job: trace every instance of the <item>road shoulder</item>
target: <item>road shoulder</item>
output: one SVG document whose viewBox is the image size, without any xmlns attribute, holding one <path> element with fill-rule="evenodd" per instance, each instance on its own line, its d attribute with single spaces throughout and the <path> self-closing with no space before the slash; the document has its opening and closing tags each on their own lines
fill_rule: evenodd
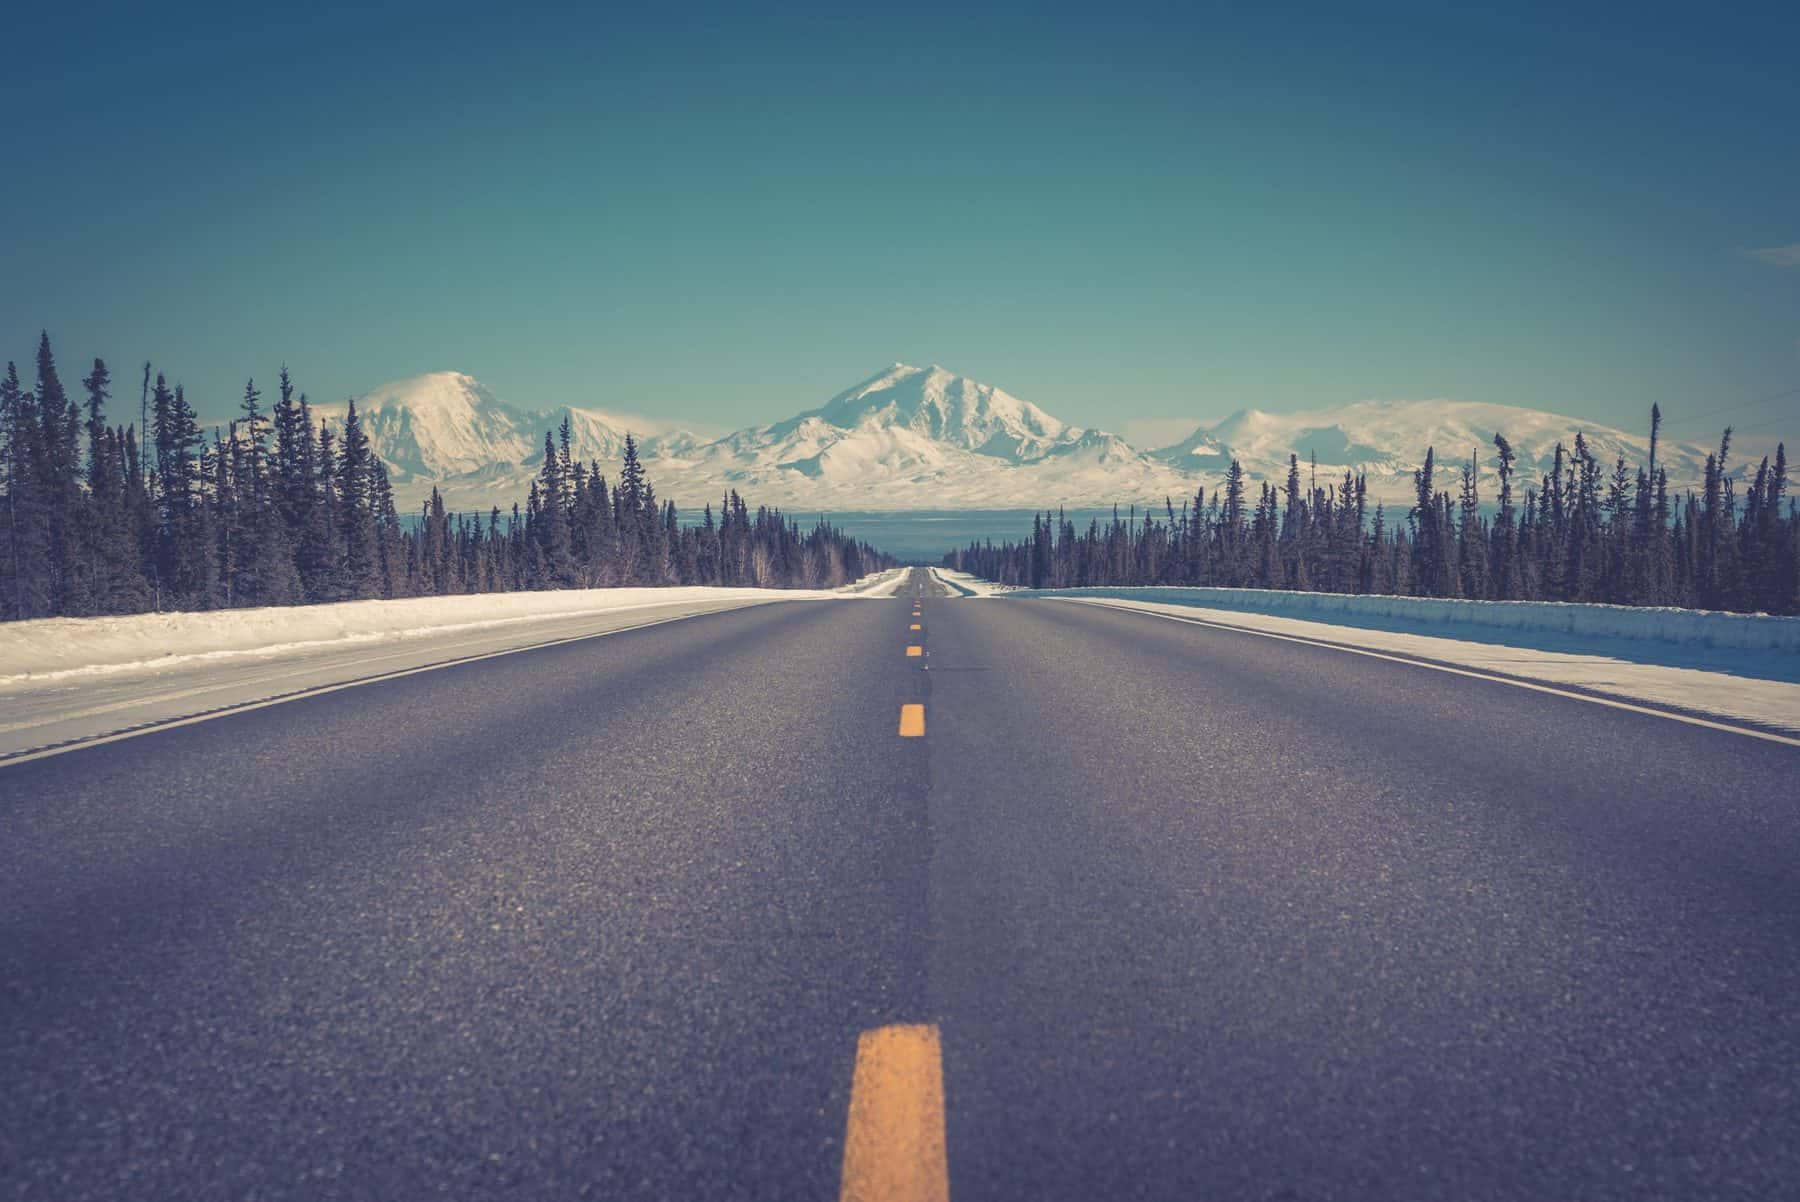
<svg viewBox="0 0 1800 1202">
<path fill-rule="evenodd" d="M 1696 716 L 1793 739 L 1800 738 L 1800 684 L 1702 670 L 1636 662 L 1623 658 L 1511 647 L 1501 644 L 1367 629 L 1285 617 L 1127 599 L 1067 597 L 1057 601 L 1144 613 L 1178 621 L 1299 640 L 1350 651 L 1381 654 L 1430 666 L 1463 669 L 1489 676 L 1562 689 L 1570 693 L 1641 705 L 1681 715 Z"/>
</svg>

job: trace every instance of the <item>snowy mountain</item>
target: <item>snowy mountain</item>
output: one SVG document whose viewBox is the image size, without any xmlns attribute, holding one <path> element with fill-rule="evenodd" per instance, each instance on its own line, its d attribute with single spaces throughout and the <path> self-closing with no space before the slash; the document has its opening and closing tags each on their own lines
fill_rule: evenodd
<svg viewBox="0 0 1800 1202">
<path fill-rule="evenodd" d="M 458 504 L 508 506 L 525 495 L 542 459 L 545 432 L 557 432 L 565 418 L 570 422 L 572 454 L 581 459 L 613 464 L 622 457 L 627 428 L 642 443 L 646 457 L 684 450 L 698 444 L 696 436 L 667 424 L 647 429 L 644 422 L 585 407 L 527 408 L 503 402 L 472 376 L 457 372 L 435 372 L 390 383 L 356 399 L 359 415 L 374 451 L 388 467 L 398 498 L 410 505 L 427 495 L 434 484 L 465 499 Z M 342 422 L 345 406 L 318 406 L 314 413 L 335 425 Z"/>
<path fill-rule="evenodd" d="M 1498 404 L 1445 400 L 1368 400 L 1332 408 L 1277 415 L 1246 408 L 1213 425 L 1202 425 L 1183 441 L 1148 453 L 1150 457 L 1169 466 L 1211 478 L 1222 474 L 1236 457 L 1253 479 L 1285 480 L 1289 453 L 1297 454 L 1306 472 L 1316 457 L 1321 480 L 1340 480 L 1346 470 L 1367 475 L 1370 494 L 1383 500 L 1412 500 L 1414 476 L 1428 448 L 1435 448 L 1437 488 L 1454 489 L 1472 452 L 1479 459 L 1484 496 L 1491 501 L 1497 495 L 1493 435 L 1503 432 L 1517 456 L 1517 487 L 1536 486 L 1553 464 L 1558 441 L 1569 451 L 1580 431 L 1590 451 L 1608 470 L 1621 455 L 1634 472 L 1648 459 L 1648 430 L 1640 435 L 1547 412 Z M 1700 482 L 1709 448 L 1665 437 L 1658 446 L 1658 462 L 1668 470 L 1672 490 Z M 1754 471 L 1754 460 L 1774 449 L 1757 440 L 1739 443 L 1731 458 L 1733 475 Z"/>
<path fill-rule="evenodd" d="M 1321 482 L 1339 480 L 1346 469 L 1367 475 L 1372 498 L 1410 503 L 1413 475 L 1429 446 L 1438 451 L 1438 488 L 1454 490 L 1462 461 L 1479 453 L 1484 497 L 1495 497 L 1492 435 L 1504 431 L 1518 455 L 1519 485 L 1536 484 L 1560 441 L 1569 448 L 1578 429 L 1605 466 L 1622 454 L 1634 468 L 1647 459 L 1647 437 L 1536 410 L 1478 402 L 1373 400 L 1285 415 L 1245 409 L 1168 447 L 1144 453 L 1107 431 L 1074 426 L 1002 390 L 943 369 L 895 364 L 818 406 L 778 422 L 706 440 L 669 423 L 583 407 L 533 408 L 504 402 L 469 375 L 447 371 L 397 381 L 357 399 L 373 447 L 388 465 L 400 504 L 412 508 L 436 486 L 452 508 L 470 510 L 522 501 L 540 464 L 544 434 L 569 419 L 574 453 L 615 476 L 627 429 L 634 434 L 658 494 L 695 507 L 734 488 L 754 503 L 805 511 L 945 510 L 1086 507 L 1184 500 L 1199 486 L 1215 489 L 1235 456 L 1253 481 L 1284 481 L 1290 451 L 1307 466 L 1316 457 Z M 1698 483 L 1708 448 L 1664 438 L 1658 453 L 1676 490 Z M 1773 446 L 1745 443 L 1734 449 L 1733 468 L 1740 475 Z M 341 421 L 341 406 L 319 412 Z"/>
<path fill-rule="evenodd" d="M 897 363 L 814 409 L 773 425 L 746 429 L 682 453 L 664 445 L 650 471 L 667 495 L 709 499 L 728 486 L 760 503 L 839 510 L 1003 508 L 1085 503 L 1106 495 L 1155 496 L 1185 486 L 1180 472 L 1150 460 L 1113 434 L 1070 425 L 1003 391 L 934 366 L 925 369 Z"/>
<path fill-rule="evenodd" d="M 906 429 L 935 441 L 1016 464 L 1035 460 L 1069 447 L 1087 432 L 1055 419 L 1036 406 L 993 387 L 952 373 L 939 366 L 921 369 L 898 363 L 839 395 L 817 410 L 770 429 L 776 431 L 789 429 L 811 418 L 841 430 Z"/>
</svg>

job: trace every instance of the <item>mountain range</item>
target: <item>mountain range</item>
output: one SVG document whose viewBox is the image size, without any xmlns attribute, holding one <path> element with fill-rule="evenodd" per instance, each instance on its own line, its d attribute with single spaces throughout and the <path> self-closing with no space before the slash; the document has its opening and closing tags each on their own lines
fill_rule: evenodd
<svg viewBox="0 0 1800 1202">
<path fill-rule="evenodd" d="M 1317 466 L 1321 482 L 1340 480 L 1346 469 L 1366 475 L 1372 498 L 1410 504 L 1414 475 L 1429 446 L 1438 451 L 1438 488 L 1455 489 L 1462 461 L 1480 455 L 1484 496 L 1495 497 L 1492 434 L 1502 431 L 1517 452 L 1520 486 L 1535 484 L 1553 460 L 1555 444 L 1572 445 L 1577 430 L 1606 467 L 1622 454 L 1634 470 L 1647 459 L 1648 437 L 1542 411 L 1498 404 L 1444 400 L 1370 401 L 1279 415 L 1246 408 L 1169 446 L 1143 450 L 1104 430 L 1072 425 L 1001 389 L 943 369 L 895 364 L 825 402 L 787 419 L 710 438 L 672 423 L 576 406 L 537 408 L 507 403 L 466 373 L 438 372 L 394 382 L 356 399 L 373 448 L 387 465 L 400 503 L 413 508 L 436 486 L 452 509 L 506 508 L 523 499 L 541 462 L 545 433 L 570 422 L 572 453 L 613 477 L 630 429 L 658 494 L 695 508 L 733 488 L 753 504 L 771 504 L 797 512 L 1081 508 L 1183 501 L 1201 485 L 1212 491 L 1236 457 L 1253 482 L 1285 480 L 1290 452 Z M 1675 490 L 1698 484 L 1709 447 L 1664 438 L 1657 452 Z M 1772 447 L 1735 448 L 1731 463 L 1739 475 Z M 342 421 L 342 405 L 318 410 L 328 421 Z"/>
</svg>

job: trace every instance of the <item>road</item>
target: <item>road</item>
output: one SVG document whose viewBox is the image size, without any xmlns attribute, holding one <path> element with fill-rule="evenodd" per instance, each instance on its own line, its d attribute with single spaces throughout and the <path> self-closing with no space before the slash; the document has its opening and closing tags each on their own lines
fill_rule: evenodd
<svg viewBox="0 0 1800 1202">
<path fill-rule="evenodd" d="M 814 1198 L 902 1196 L 911 1170 L 913 1193 L 968 1198 L 1788 1198 L 1800 1176 L 1800 751 L 1722 731 L 1318 647 L 1064 602 L 947 598 L 920 572 L 900 600 L 769 604 L 460 664 L 0 768 L 0 1198 Z"/>
</svg>

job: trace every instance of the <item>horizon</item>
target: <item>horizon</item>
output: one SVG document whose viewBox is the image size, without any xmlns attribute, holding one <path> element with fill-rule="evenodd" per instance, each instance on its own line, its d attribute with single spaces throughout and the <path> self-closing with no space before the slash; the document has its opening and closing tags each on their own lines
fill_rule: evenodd
<svg viewBox="0 0 1800 1202">
<path fill-rule="evenodd" d="M 1730 24 L 1638 11 L 1627 41 L 1607 16 L 1532 9 L 1470 14 L 1401 4 L 1372 13 L 1203 13 L 1156 7 L 1114 11 L 1105 23 L 1002 7 L 975 13 L 924 6 L 853 23 L 822 9 L 543 16 L 435 9 L 352 25 L 346 10 L 273 17 L 274 26 L 126 11 L 99 22 L 61 11 L 27 14 L 20 43 L 82 51 L 82 87 L 69 88 L 54 52 L 26 57 L 14 74 L 21 117 L 6 146 L 54 186 L 6 189 L 0 219 L 20 232 L 0 310 L 5 357 L 25 360 L 43 327 L 67 364 L 104 356 L 122 379 L 148 357 L 213 421 L 230 414 L 248 376 L 270 383 L 281 362 L 320 404 L 454 365 L 517 403 L 665 415 L 729 430 L 819 405 L 874 362 L 948 362 L 1068 421 L 1155 446 L 1178 424 L 1406 397 L 1506 404 L 1632 430 L 1657 402 L 1680 437 L 1707 437 L 1713 411 L 1737 410 L 1744 432 L 1778 432 L 1800 374 L 1800 170 L 1785 117 L 1800 108 L 1800 86 L 1784 58 L 1796 20 L 1780 5 L 1734 10 Z M 305 86 L 267 86 L 266 59 L 277 46 Z"/>
</svg>

